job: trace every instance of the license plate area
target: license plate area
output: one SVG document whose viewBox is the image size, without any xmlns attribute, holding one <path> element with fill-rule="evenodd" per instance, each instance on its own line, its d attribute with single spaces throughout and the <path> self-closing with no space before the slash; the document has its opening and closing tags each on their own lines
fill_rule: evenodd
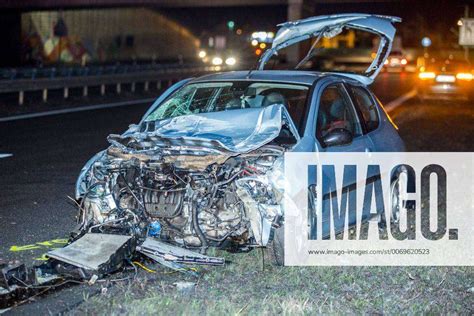
<svg viewBox="0 0 474 316">
<path fill-rule="evenodd" d="M 454 83 L 456 80 L 455 76 L 449 75 L 439 75 L 436 77 L 436 81 L 442 83 Z"/>
</svg>

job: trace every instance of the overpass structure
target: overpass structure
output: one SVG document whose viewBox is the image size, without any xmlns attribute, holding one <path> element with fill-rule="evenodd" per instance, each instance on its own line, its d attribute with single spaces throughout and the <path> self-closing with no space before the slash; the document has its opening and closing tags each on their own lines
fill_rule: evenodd
<svg viewBox="0 0 474 316">
<path fill-rule="evenodd" d="M 136 10 L 142 8 L 141 15 L 135 14 L 140 21 L 150 23 L 147 33 L 155 29 L 155 33 L 168 28 L 171 33 L 180 33 L 180 37 L 192 38 L 192 34 L 184 28 L 180 26 L 178 21 L 172 25 L 173 21 L 166 21 L 166 17 L 145 9 L 192 8 L 216 8 L 227 7 L 272 6 L 287 7 L 287 20 L 296 20 L 313 15 L 318 4 L 359 4 L 379 2 L 392 2 L 396 0 L 20 0 L 2 0 L 0 4 L 0 30 L 2 30 L 2 36 L 1 40 L 3 48 L 0 52 L 0 66 L 18 66 L 24 63 L 23 57 L 18 57 L 24 50 L 25 28 L 29 29 L 30 35 L 33 28 L 37 29 L 39 24 L 43 24 L 41 33 L 51 34 L 51 19 L 57 19 L 57 17 L 46 16 L 40 12 L 64 10 L 64 14 L 59 14 L 80 24 L 85 22 L 78 22 L 81 14 L 77 11 L 94 10 L 114 10 L 123 15 L 121 19 L 125 25 L 141 25 L 135 21 L 128 21 L 131 15 L 121 11 L 133 8 Z M 83 36 L 91 39 L 89 45 L 93 42 L 97 51 L 98 41 L 102 41 L 100 50 L 104 51 L 109 48 L 110 44 L 104 44 L 102 39 L 106 37 L 110 41 L 114 36 L 106 33 L 105 27 L 112 24 L 109 16 L 99 17 L 95 14 L 93 15 L 102 20 L 103 27 L 90 31 L 95 36 Z M 139 53 L 144 51 L 155 56 L 156 47 L 149 47 L 153 41 L 142 39 L 135 41 L 136 45 L 141 45 L 142 49 L 136 49 Z M 288 60 L 296 60 L 299 54 L 298 47 L 288 49 Z M 169 41 L 177 36 L 161 36 L 152 35 L 161 42 Z M 54 55 L 49 59 L 60 59 L 53 54 L 57 51 L 53 48 L 50 52 Z M 98 21 L 89 21 L 84 24 L 98 25 Z M 49 47 L 61 46 L 61 43 L 52 43 Z M 30 15 L 25 23 L 25 12 Z M 70 28 L 86 28 L 81 25 L 80 27 L 71 26 Z M 158 23 L 167 25 L 157 27 Z M 145 19 L 142 15 L 146 15 L 149 19 Z M 187 42 L 181 39 L 180 43 Z M 169 52 L 177 50 L 172 48 Z M 173 44 L 180 45 L 177 41 Z M 56 54 L 60 54 L 60 48 Z M 188 46 L 187 52 L 191 51 Z"/>
</svg>

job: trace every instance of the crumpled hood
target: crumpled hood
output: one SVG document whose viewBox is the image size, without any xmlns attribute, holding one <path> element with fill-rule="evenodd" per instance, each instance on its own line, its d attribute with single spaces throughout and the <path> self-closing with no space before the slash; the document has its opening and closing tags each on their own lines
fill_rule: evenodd
<svg viewBox="0 0 474 316">
<path fill-rule="evenodd" d="M 165 120 L 145 122 L 141 132 L 135 133 L 126 132 L 122 137 L 131 137 L 137 140 L 164 139 L 171 145 L 178 145 L 201 146 L 205 147 L 216 146 L 227 151 L 238 153 L 245 153 L 256 149 L 276 138 L 279 134 L 283 124 L 287 124 L 298 141 L 299 137 L 297 131 L 285 107 L 279 103 L 262 108 L 252 108 L 181 116 Z"/>
</svg>

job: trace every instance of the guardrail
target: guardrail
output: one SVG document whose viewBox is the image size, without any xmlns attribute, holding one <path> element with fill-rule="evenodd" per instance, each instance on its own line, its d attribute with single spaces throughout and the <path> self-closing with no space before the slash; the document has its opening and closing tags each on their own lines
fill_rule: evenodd
<svg viewBox="0 0 474 316">
<path fill-rule="evenodd" d="M 211 66 L 181 66 L 180 68 L 162 67 L 151 67 L 149 66 L 140 68 L 136 67 L 132 70 L 117 72 L 117 68 L 111 73 L 104 71 L 97 73 L 84 73 L 80 75 L 45 77 L 39 78 L 35 76 L 28 78 L 13 78 L 0 80 L 0 93 L 18 93 L 18 104 L 23 106 L 25 98 L 25 93 L 33 91 L 42 91 L 42 98 L 43 102 L 47 102 L 49 90 L 58 89 L 63 89 L 63 94 L 64 98 L 69 98 L 69 89 L 74 88 L 82 88 L 82 93 L 84 97 L 88 96 L 88 88 L 94 86 L 100 86 L 100 95 L 105 95 L 106 91 L 106 87 L 111 85 L 115 86 L 116 93 L 120 94 L 122 89 L 122 84 L 130 84 L 131 92 L 135 92 L 137 83 L 143 83 L 143 87 L 144 91 L 148 91 L 151 84 L 155 84 L 157 89 L 160 89 L 170 85 L 176 81 L 195 75 L 200 75 L 222 69 Z"/>
</svg>

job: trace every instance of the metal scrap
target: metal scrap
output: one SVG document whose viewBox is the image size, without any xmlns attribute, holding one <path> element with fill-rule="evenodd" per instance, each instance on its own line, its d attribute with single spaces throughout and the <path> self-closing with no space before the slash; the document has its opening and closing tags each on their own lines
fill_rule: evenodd
<svg viewBox="0 0 474 316">
<path fill-rule="evenodd" d="M 104 275 L 113 272 L 119 268 L 125 259 L 130 257 L 134 250 L 134 240 L 131 236 L 104 234 L 88 233 L 69 245 L 63 248 L 55 249 L 47 253 L 49 257 L 86 270 L 91 275 Z"/>
<path fill-rule="evenodd" d="M 223 258 L 207 256 L 193 251 L 162 242 L 153 238 L 147 238 L 143 243 L 143 244 L 137 247 L 137 251 L 154 260 L 172 269 L 182 271 L 183 269 L 182 263 L 183 264 L 212 265 L 222 265 L 226 262 Z"/>
</svg>

